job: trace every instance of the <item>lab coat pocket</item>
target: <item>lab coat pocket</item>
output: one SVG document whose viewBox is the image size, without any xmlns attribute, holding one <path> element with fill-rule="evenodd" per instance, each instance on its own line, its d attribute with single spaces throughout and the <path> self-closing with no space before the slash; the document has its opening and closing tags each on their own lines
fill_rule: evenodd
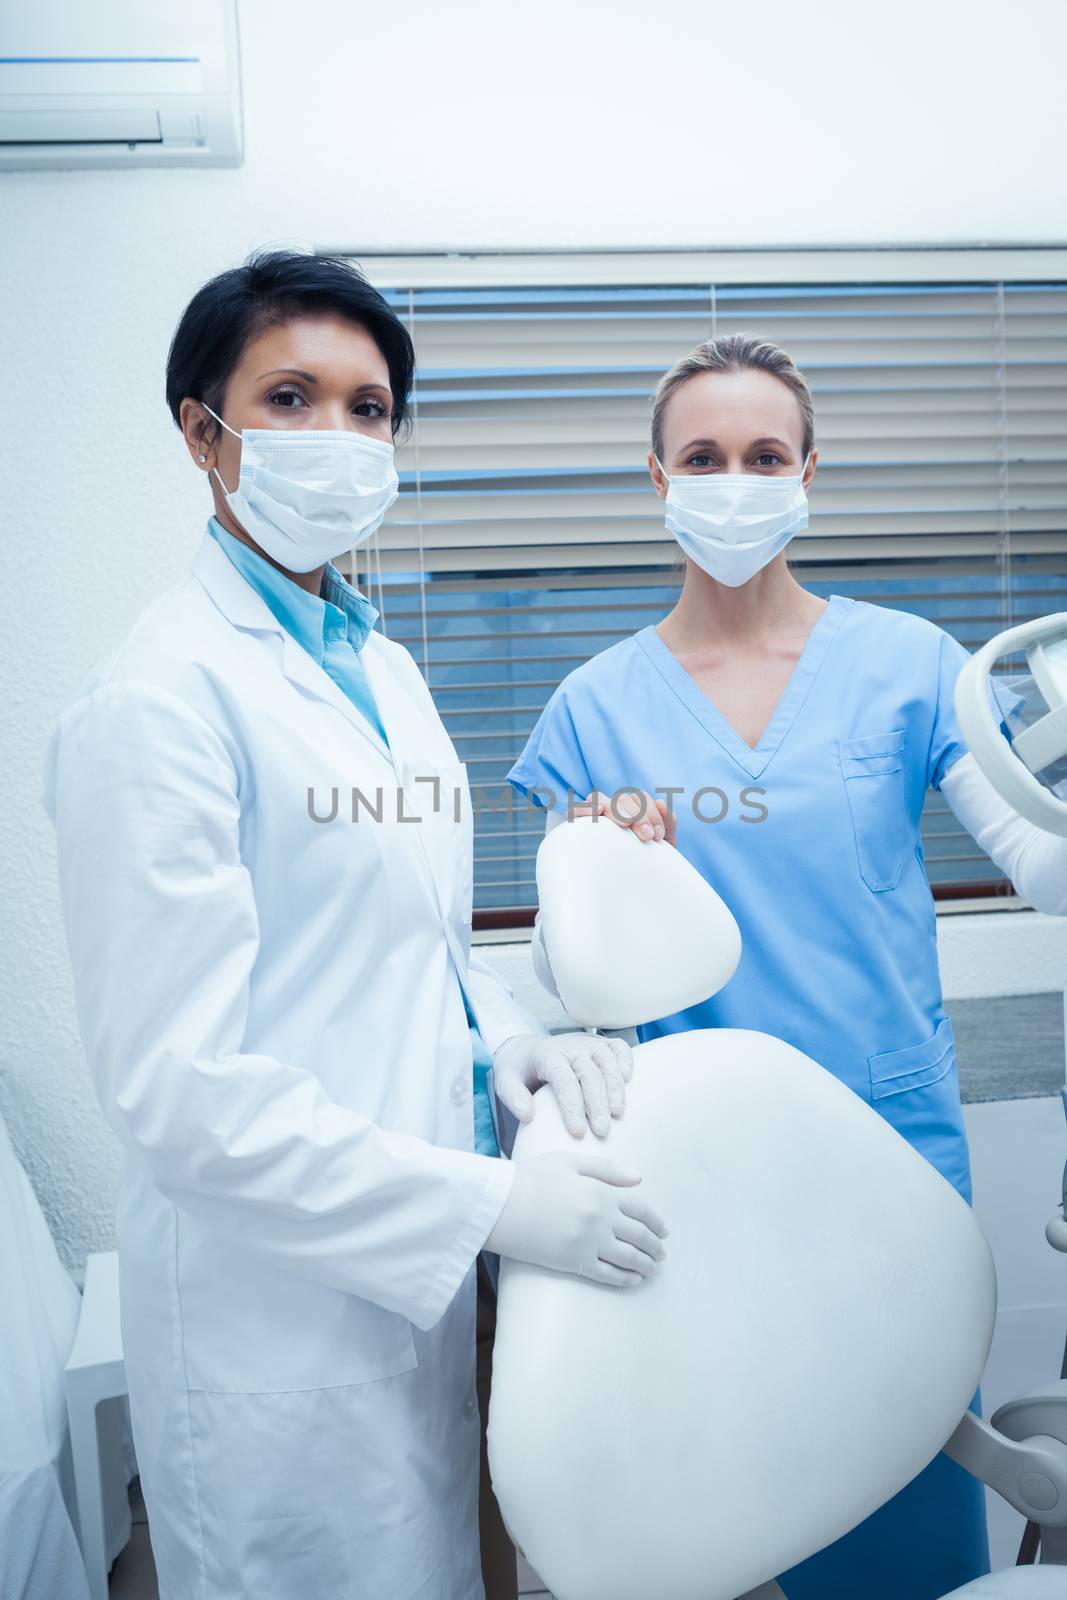
<svg viewBox="0 0 1067 1600">
<path fill-rule="evenodd" d="M 904 730 L 893 731 L 838 741 L 838 757 L 852 821 L 860 874 L 870 890 L 879 892 L 894 888 L 899 880 L 908 854 L 909 834 L 903 766 Z"/>
<path fill-rule="evenodd" d="M 291 1274 L 187 1221 L 179 1232 L 178 1289 L 187 1380 L 190 1389 L 235 1394 L 257 1394 L 337 1388 L 376 1382 L 411 1370 L 418 1365 L 411 1323 L 403 1316 L 353 1294 Z"/>
<path fill-rule="evenodd" d="M 296 1596 L 325 1600 L 346 1600 L 358 1591 L 363 1572 L 354 1571 L 360 1549 L 352 1535 L 365 1459 L 361 1457 L 361 1439 L 345 1408 L 345 1391 L 331 1390 L 250 1396 L 195 1392 L 189 1398 L 188 1422 L 196 1466 L 197 1518 L 208 1556 L 208 1596 L 254 1596 L 256 1600 L 292 1600 Z M 195 1591 L 191 1573 L 188 1592 Z"/>
</svg>

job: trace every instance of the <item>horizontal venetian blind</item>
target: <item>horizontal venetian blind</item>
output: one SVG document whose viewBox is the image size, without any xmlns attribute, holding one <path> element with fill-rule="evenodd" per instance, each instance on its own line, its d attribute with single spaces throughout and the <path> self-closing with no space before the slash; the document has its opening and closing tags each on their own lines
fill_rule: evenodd
<svg viewBox="0 0 1067 1600">
<path fill-rule="evenodd" d="M 497 921 L 522 923 L 521 912 L 535 905 L 534 856 L 543 831 L 543 815 L 528 807 L 505 780 L 546 700 L 565 675 L 590 656 L 664 616 L 678 594 L 677 576 L 667 568 L 642 574 L 598 572 L 456 577 L 429 580 L 423 593 L 417 581 L 385 584 L 385 602 L 390 636 L 405 644 L 428 671 L 433 695 L 468 772 L 475 801 L 476 906 L 483 926 L 493 912 Z M 796 565 L 797 577 L 816 594 L 845 594 L 929 617 L 972 649 L 1002 627 L 1005 607 L 1002 574 L 996 561 L 941 560 L 930 563 L 874 563 L 868 566 Z M 1001 876 L 935 793 L 928 796 L 923 832 L 928 873 L 939 894 L 947 896 L 997 882 Z M 1062 561 L 1023 556 L 1013 566 L 1011 605 L 1016 622 L 1067 608 L 1067 574 Z"/>
<path fill-rule="evenodd" d="M 820 466 L 811 497 L 812 523 L 796 552 L 820 560 L 994 552 L 1009 525 L 1018 553 L 1060 551 L 1067 476 L 1067 289 L 1061 285 L 915 285 L 746 288 L 711 285 L 684 288 L 391 290 L 387 296 L 413 332 L 419 360 L 416 433 L 399 455 L 405 491 L 382 531 L 383 570 L 458 572 L 491 564 L 497 569 L 648 565 L 669 551 L 660 506 L 645 472 L 650 391 L 666 367 L 703 338 L 752 330 L 786 347 L 809 378 L 815 396 Z"/>
<path fill-rule="evenodd" d="M 681 575 L 645 470 L 650 392 L 662 371 L 687 348 L 712 334 L 745 329 L 776 340 L 793 354 L 814 388 L 820 463 L 811 497 L 812 525 L 791 547 L 800 579 L 816 592 L 848 594 L 927 615 L 972 648 L 1009 622 L 1067 607 L 1067 286 L 1059 284 L 809 285 L 790 287 L 392 289 L 388 298 L 413 331 L 419 363 L 414 434 L 399 456 L 403 492 L 374 550 L 356 552 L 352 573 L 381 606 L 384 628 L 415 654 L 469 773 L 476 800 L 476 906 L 481 919 L 518 920 L 534 904 L 533 859 L 544 821 L 512 794 L 504 778 L 547 699 L 567 671 L 665 613 L 676 596 Z M 928 870 L 942 894 L 1000 876 L 934 795 L 923 823 Z"/>
</svg>

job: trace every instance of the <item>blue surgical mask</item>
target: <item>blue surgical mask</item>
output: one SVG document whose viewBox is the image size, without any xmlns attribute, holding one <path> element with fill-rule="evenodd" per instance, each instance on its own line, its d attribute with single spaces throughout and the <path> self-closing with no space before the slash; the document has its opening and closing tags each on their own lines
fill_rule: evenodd
<svg viewBox="0 0 1067 1600">
<path fill-rule="evenodd" d="M 353 432 L 325 430 L 246 429 L 238 433 L 205 405 L 204 409 L 241 442 L 239 482 L 235 490 L 228 490 L 217 469 L 213 469 L 231 513 L 248 535 L 282 567 L 293 572 L 308 572 L 367 540 L 378 527 L 400 492 L 392 444 Z"/>
<path fill-rule="evenodd" d="M 655 457 L 667 481 L 666 525 L 684 552 L 717 581 L 729 587 L 740 587 L 771 561 L 808 522 L 808 503 L 802 483 L 810 455 L 798 475 L 734 474 L 716 473 L 670 476 Z"/>
</svg>

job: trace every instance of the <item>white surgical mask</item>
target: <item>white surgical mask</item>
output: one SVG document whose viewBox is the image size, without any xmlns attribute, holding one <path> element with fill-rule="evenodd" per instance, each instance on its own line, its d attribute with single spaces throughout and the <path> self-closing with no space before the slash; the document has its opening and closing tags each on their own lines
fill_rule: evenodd
<svg viewBox="0 0 1067 1600">
<path fill-rule="evenodd" d="M 808 507 L 803 481 L 809 458 L 798 475 L 728 474 L 723 473 L 668 475 L 656 457 L 657 463 L 668 482 L 665 524 L 686 554 L 720 583 L 737 588 L 748 581 L 784 548 L 793 536 L 808 525 Z"/>
<path fill-rule="evenodd" d="M 242 442 L 238 487 L 229 492 L 217 469 L 213 469 L 230 510 L 241 526 L 269 556 L 289 571 L 308 572 L 365 541 L 375 531 L 400 492 L 392 444 L 353 432 L 328 430 L 296 432 L 283 429 L 246 429 L 238 433 L 205 405 L 204 410 Z"/>
</svg>

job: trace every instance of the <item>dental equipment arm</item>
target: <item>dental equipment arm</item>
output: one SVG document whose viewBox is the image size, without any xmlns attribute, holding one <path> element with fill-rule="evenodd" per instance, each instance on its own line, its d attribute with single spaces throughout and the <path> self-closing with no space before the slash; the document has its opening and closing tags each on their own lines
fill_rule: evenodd
<svg viewBox="0 0 1067 1600">
<path fill-rule="evenodd" d="M 1067 1382 L 1062 1380 L 1002 1406 L 987 1423 L 968 1411 L 944 1449 L 948 1456 L 1003 1497 L 1016 1510 L 1040 1527 L 1044 1563 L 1067 1564 Z"/>
<path fill-rule="evenodd" d="M 1009 878 L 1021 897 L 1037 910 L 1051 915 L 1067 915 L 1067 837 L 1049 833 L 1018 813 L 1003 799 L 970 752 L 959 758 L 942 778 L 941 790 L 952 812 L 1001 871 Z"/>
</svg>

